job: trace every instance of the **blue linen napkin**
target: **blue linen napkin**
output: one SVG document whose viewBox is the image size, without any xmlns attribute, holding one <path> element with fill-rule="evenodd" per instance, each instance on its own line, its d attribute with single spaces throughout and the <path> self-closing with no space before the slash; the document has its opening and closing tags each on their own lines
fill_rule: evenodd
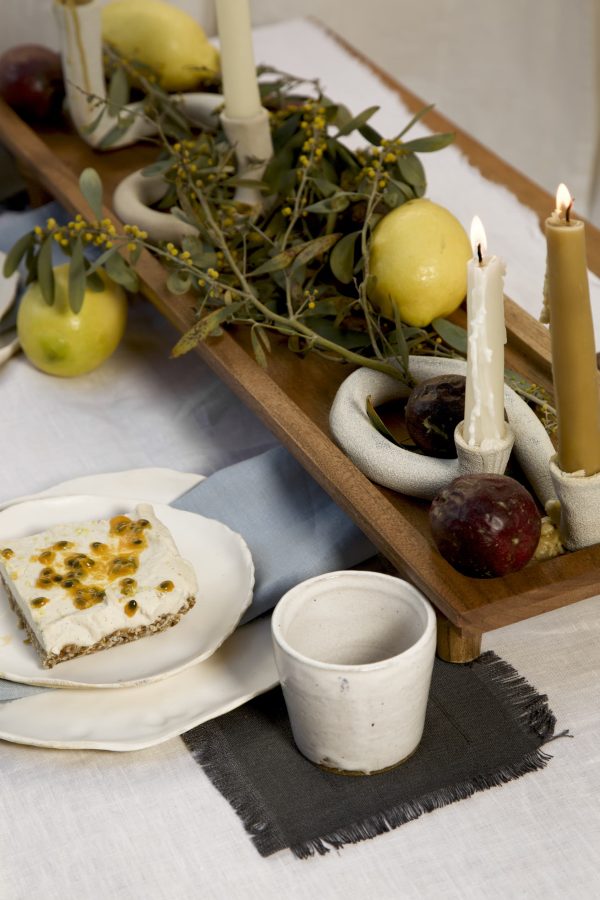
<svg viewBox="0 0 600 900">
<path fill-rule="evenodd" d="M 256 571 L 256 582 L 253 601 L 242 621 L 246 622 L 271 609 L 285 592 L 300 581 L 330 571 L 349 568 L 373 556 L 376 552 L 374 546 L 283 447 L 278 446 L 264 453 L 220 470 L 207 478 L 174 502 L 172 506 L 219 520 L 242 535 L 252 554 Z M 0 679 L 0 702 L 15 700 L 46 689 L 17 684 Z"/>
<path fill-rule="evenodd" d="M 329 571 L 350 568 L 374 555 L 376 550 L 359 529 L 306 472 L 287 450 L 280 446 L 259 455 L 216 472 L 173 503 L 174 507 L 217 519 L 241 534 L 250 548 L 256 568 L 256 582 L 253 602 L 243 620 L 245 622 L 271 609 L 285 592 L 300 581 Z"/>
</svg>

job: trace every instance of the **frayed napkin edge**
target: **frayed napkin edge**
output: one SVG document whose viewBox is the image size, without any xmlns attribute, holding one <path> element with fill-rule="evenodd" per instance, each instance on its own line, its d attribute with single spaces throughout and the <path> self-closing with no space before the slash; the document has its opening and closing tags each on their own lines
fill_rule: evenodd
<svg viewBox="0 0 600 900">
<path fill-rule="evenodd" d="M 289 847 L 296 858 L 305 859 L 379 836 L 418 818 L 422 815 L 467 798 L 481 791 L 500 786 L 530 773 L 545 768 L 552 756 L 540 748 L 556 737 L 571 736 L 567 730 L 555 735 L 556 719 L 549 706 L 547 696 L 538 692 L 515 668 L 492 651 L 488 651 L 468 665 L 482 682 L 494 692 L 500 703 L 517 716 L 517 724 L 525 731 L 536 736 L 541 742 L 540 747 L 526 754 L 519 762 L 504 766 L 490 773 L 478 774 L 455 784 L 438 789 L 326 834 Z M 262 799 L 239 772 L 225 742 L 220 740 L 218 728 L 204 735 L 201 745 L 187 745 L 195 760 L 200 764 L 215 787 L 227 800 L 241 820 L 259 853 L 267 857 L 288 847 L 275 822 L 270 821 Z"/>
</svg>

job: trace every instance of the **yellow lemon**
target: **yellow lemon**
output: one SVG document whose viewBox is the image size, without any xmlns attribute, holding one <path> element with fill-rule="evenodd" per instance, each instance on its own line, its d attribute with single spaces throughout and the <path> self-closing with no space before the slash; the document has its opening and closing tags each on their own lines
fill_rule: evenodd
<svg viewBox="0 0 600 900">
<path fill-rule="evenodd" d="M 189 15 L 180 9 L 162 0 L 112 0 L 102 11 L 102 32 L 103 40 L 114 47 L 121 56 L 133 61 L 138 61 L 150 67 L 158 76 L 162 87 L 169 91 L 184 91 L 193 89 L 198 85 L 202 68 L 218 72 L 218 51 L 210 44 L 202 27 Z"/>
<path fill-rule="evenodd" d="M 68 304 L 68 263 L 54 268 L 55 284 L 55 297 L 53 306 L 46 304 L 38 283 L 34 282 L 27 289 L 20 303 L 17 320 L 17 331 L 23 351 L 31 363 L 42 371 L 53 375 L 69 377 L 84 374 L 96 368 L 110 356 L 117 347 L 124 333 L 127 316 L 127 302 L 125 292 L 102 272 L 98 273 L 104 282 L 104 290 L 96 292 L 86 291 L 83 304 L 79 313 L 74 313 Z"/>
<path fill-rule="evenodd" d="M 410 325 L 422 327 L 429 325 L 434 318 L 446 316 L 456 309 L 465 297 L 467 281 L 467 262 L 472 253 L 469 240 L 461 224 L 447 209 L 426 199 L 416 199 L 394 209 L 381 220 L 376 227 L 371 240 L 369 270 L 376 279 L 369 291 L 369 297 L 384 315 L 393 319 L 395 305 L 402 321 Z"/>
</svg>

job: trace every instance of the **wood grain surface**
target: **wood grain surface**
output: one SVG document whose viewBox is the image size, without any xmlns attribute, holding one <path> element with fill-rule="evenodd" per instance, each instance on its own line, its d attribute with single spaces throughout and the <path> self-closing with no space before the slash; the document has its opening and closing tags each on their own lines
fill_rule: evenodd
<svg viewBox="0 0 600 900">
<path fill-rule="evenodd" d="M 249 349 L 248 335 L 241 329 L 235 329 L 198 347 L 199 354 L 250 408 L 256 412 L 338 504 L 346 510 L 403 577 L 410 580 L 427 595 L 463 641 L 475 646 L 477 634 L 557 608 L 598 593 L 599 545 L 541 563 L 532 563 L 517 573 L 503 578 L 479 580 L 460 575 L 442 559 L 432 543 L 427 521 L 428 504 L 384 489 L 370 482 L 332 441 L 328 425 L 329 408 L 339 385 L 352 369 L 310 355 L 301 359 L 275 341 L 267 372 L 257 366 Z M 49 194 L 73 213 L 91 214 L 77 188 L 80 170 L 91 165 L 101 173 L 107 198 L 125 175 L 153 160 L 157 148 L 148 145 L 101 153 L 91 149 L 65 126 L 59 130 L 35 132 L 0 102 L 0 140 Z M 548 331 L 507 297 L 505 307 L 508 336 L 506 365 L 547 388 L 552 387 Z M 434 110 L 423 121 L 434 130 L 456 131 L 458 145 L 486 178 L 507 186 L 543 220 L 554 200 L 549 195 Z M 174 296 L 167 291 L 165 270 L 149 253 L 143 253 L 137 266 L 145 296 L 182 332 L 193 322 L 193 296 Z M 359 58 L 414 111 L 423 107 L 422 102 L 342 41 L 346 50 Z M 588 225 L 589 264 L 593 270 L 600 273 L 600 233 Z M 120 228 L 121 224 L 107 206 L 105 214 Z M 464 321 L 464 311 L 459 311 L 458 319 Z"/>
</svg>

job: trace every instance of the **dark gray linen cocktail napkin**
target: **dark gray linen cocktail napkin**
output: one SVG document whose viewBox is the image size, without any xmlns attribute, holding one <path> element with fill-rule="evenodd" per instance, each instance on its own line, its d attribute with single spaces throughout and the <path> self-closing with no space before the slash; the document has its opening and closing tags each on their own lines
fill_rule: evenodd
<svg viewBox="0 0 600 900">
<path fill-rule="evenodd" d="M 416 754 L 396 770 L 368 777 L 351 777 L 324 772 L 301 756 L 294 744 L 281 692 L 277 689 L 216 720 L 203 724 L 184 735 L 185 743 L 216 786 L 240 815 L 259 852 L 265 856 L 288 847 L 300 858 L 375 836 L 449 803 L 543 767 L 549 758 L 540 747 L 553 736 L 555 721 L 545 699 L 491 652 L 470 665 L 456 666 L 436 660 L 423 740 Z M 243 535 L 250 547 L 256 567 L 256 590 L 246 620 L 270 610 L 290 587 L 309 577 L 337 569 L 351 568 L 374 554 L 373 546 L 283 447 L 277 448 L 213 474 L 172 505 L 218 519 Z"/>
<path fill-rule="evenodd" d="M 540 748 L 554 735 L 555 719 L 544 696 L 540 695 L 508 664 L 489 651 L 472 664 L 452 665 L 436 659 L 422 743 L 414 755 L 397 769 L 371 776 L 345 776 L 325 772 L 305 759 L 295 747 L 282 694 L 278 688 L 219 718 L 193 729 L 182 738 L 213 783 L 236 810 L 260 854 L 266 856 L 289 847 L 300 859 L 374 837 L 427 813 L 544 767 L 551 757 Z"/>
</svg>

